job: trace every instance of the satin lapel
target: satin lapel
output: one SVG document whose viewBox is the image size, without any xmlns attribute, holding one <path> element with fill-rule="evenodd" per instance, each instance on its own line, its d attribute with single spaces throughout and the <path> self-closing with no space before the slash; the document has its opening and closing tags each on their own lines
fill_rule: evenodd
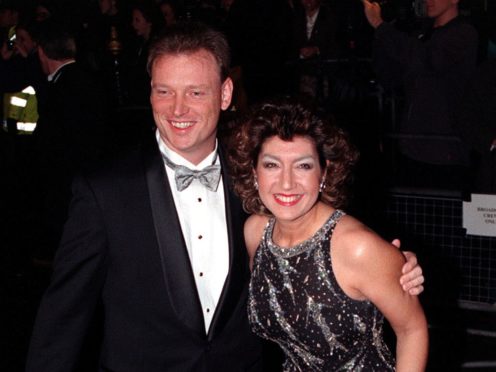
<svg viewBox="0 0 496 372">
<path fill-rule="evenodd" d="M 150 144 L 150 148 L 145 156 L 146 175 L 153 217 L 163 270 L 165 283 L 171 303 L 178 318 L 190 328 L 200 335 L 205 336 L 204 322 L 199 299 L 185 243 L 183 237 L 173 198 L 162 160 L 156 144 Z"/>
<path fill-rule="evenodd" d="M 233 312 L 240 302 L 243 291 L 249 279 L 249 274 L 248 258 L 244 242 L 243 231 L 243 226 L 246 219 L 246 214 L 243 210 L 240 201 L 231 188 L 226 164 L 221 150 L 219 150 L 223 173 L 223 181 L 225 194 L 226 217 L 229 245 L 229 271 L 208 334 L 209 341 L 219 334 L 230 318 Z M 245 307 L 246 303 L 241 305 Z"/>
</svg>

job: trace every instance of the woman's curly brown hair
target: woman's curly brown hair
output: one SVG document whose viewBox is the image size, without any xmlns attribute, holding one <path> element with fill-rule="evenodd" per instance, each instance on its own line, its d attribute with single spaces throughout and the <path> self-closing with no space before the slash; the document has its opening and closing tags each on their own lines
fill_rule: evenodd
<svg viewBox="0 0 496 372">
<path fill-rule="evenodd" d="M 237 121 L 232 130 L 228 145 L 228 158 L 235 191 L 242 200 L 244 209 L 249 213 L 264 214 L 271 214 L 263 204 L 259 197 L 255 184 L 254 170 L 257 165 L 258 157 L 263 143 L 271 137 L 276 136 L 285 141 L 289 141 L 298 136 L 309 138 L 315 143 L 321 167 L 327 170 L 325 181 L 325 187 L 320 195 L 320 200 L 336 208 L 341 208 L 345 205 L 347 198 L 346 190 L 351 171 L 358 158 L 358 153 L 348 140 L 344 132 L 334 124 L 319 117 L 300 102 L 284 99 L 261 104 L 255 107 L 244 117 Z M 325 165 L 328 159 L 330 165 Z"/>
</svg>

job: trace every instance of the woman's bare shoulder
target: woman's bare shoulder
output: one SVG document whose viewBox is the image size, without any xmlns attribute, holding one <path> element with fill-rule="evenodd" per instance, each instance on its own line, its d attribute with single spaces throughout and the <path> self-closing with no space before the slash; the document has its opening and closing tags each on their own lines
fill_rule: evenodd
<svg viewBox="0 0 496 372">
<path fill-rule="evenodd" d="M 385 287 L 384 282 L 390 285 L 399 285 L 399 278 L 404 261 L 404 257 L 398 249 L 383 239 L 371 229 L 352 217 L 346 216 L 337 224 L 331 240 L 332 247 L 331 254 L 333 261 L 333 268 L 339 284 L 351 297 L 358 299 L 372 299 L 374 290 Z"/>
<path fill-rule="evenodd" d="M 384 240 L 376 233 L 358 220 L 346 214 L 336 226 L 332 239 L 332 243 L 340 257 L 344 259 L 347 264 L 349 264 L 361 266 L 365 262 L 369 261 L 373 257 L 383 257 L 391 255 L 396 256 L 401 256 L 401 253 L 389 243 Z"/>
</svg>

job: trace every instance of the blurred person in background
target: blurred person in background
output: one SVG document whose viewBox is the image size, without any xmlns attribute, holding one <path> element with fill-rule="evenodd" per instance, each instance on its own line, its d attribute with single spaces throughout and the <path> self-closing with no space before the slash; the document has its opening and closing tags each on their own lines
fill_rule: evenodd
<svg viewBox="0 0 496 372">
<path fill-rule="evenodd" d="M 3 42 L 1 49 L 0 72 L 0 92 L 17 92 L 29 86 L 34 88 L 39 98 L 42 96 L 46 86 L 46 78 L 42 70 L 40 62 L 37 53 L 38 45 L 36 41 L 36 36 L 39 26 L 37 22 L 33 21 L 25 21 L 16 26 L 16 38 L 14 43 L 10 47 L 7 41 Z"/>
<path fill-rule="evenodd" d="M 179 19 L 181 15 L 180 8 L 179 10 L 179 5 L 176 1 L 172 0 L 164 0 L 159 2 L 159 7 L 165 22 L 165 27 L 169 27 L 176 23 Z"/>
<path fill-rule="evenodd" d="M 478 40 L 477 31 L 459 16 L 458 0 L 426 0 L 426 13 L 429 20 L 427 27 L 417 34 L 413 35 L 402 32 L 383 20 L 379 3 L 363 0 L 365 14 L 370 24 L 376 30 L 373 48 L 373 62 L 380 82 L 387 87 L 404 89 L 405 101 L 400 124 L 400 133 L 410 137 L 399 141 L 399 149 L 403 155 L 400 171 L 401 179 L 411 186 L 463 188 L 466 182 L 468 161 L 468 153 L 466 147 L 456 136 L 455 125 L 455 112 L 460 103 L 467 84 L 476 67 Z"/>
<path fill-rule="evenodd" d="M 37 37 L 39 58 L 44 72 L 48 80 L 47 96 L 39 107 L 39 120 L 34 135 L 34 155 L 33 159 L 36 178 L 33 189 L 38 195 L 39 222 L 36 226 L 39 232 L 39 238 L 33 255 L 40 260 L 50 262 L 58 244 L 66 217 L 71 194 L 70 186 L 75 173 L 80 170 L 99 160 L 103 153 L 108 118 L 107 113 L 106 95 L 101 85 L 94 76 L 83 70 L 75 60 L 77 51 L 75 39 L 64 23 L 51 19 L 43 22 Z"/>
<path fill-rule="evenodd" d="M 127 96 L 127 104 L 133 106 L 149 106 L 150 84 L 150 77 L 146 69 L 149 48 L 154 39 L 164 26 L 164 20 L 159 9 L 154 0 L 138 0 L 131 6 L 132 25 L 135 35 L 133 42 L 130 47 L 126 52 L 125 73 L 125 77 Z"/>
</svg>

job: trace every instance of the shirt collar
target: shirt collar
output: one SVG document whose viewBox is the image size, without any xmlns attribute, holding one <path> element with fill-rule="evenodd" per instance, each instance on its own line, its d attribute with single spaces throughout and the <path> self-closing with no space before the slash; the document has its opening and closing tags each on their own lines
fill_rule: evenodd
<svg viewBox="0 0 496 372">
<path fill-rule="evenodd" d="M 219 159 L 217 155 L 218 146 L 218 142 L 216 138 L 215 146 L 214 150 L 202 160 L 199 164 L 195 165 L 187 160 L 183 157 L 169 148 L 165 143 L 160 136 L 159 130 L 157 128 L 156 133 L 156 139 L 160 149 L 161 153 L 166 155 L 170 160 L 176 164 L 185 166 L 191 169 L 196 170 L 200 170 L 208 166 L 213 165 L 215 159 L 215 164 L 219 164 Z"/>
<path fill-rule="evenodd" d="M 312 16 L 306 16 L 307 22 L 308 23 L 312 24 L 313 25 L 315 23 L 316 19 L 317 18 L 320 11 L 320 7 L 319 7 Z"/>
<path fill-rule="evenodd" d="M 56 82 L 59 76 L 58 72 L 65 66 L 72 64 L 76 62 L 75 60 L 71 60 L 69 61 L 64 63 L 57 68 L 52 74 L 48 75 L 47 80 L 50 82 Z"/>
</svg>

